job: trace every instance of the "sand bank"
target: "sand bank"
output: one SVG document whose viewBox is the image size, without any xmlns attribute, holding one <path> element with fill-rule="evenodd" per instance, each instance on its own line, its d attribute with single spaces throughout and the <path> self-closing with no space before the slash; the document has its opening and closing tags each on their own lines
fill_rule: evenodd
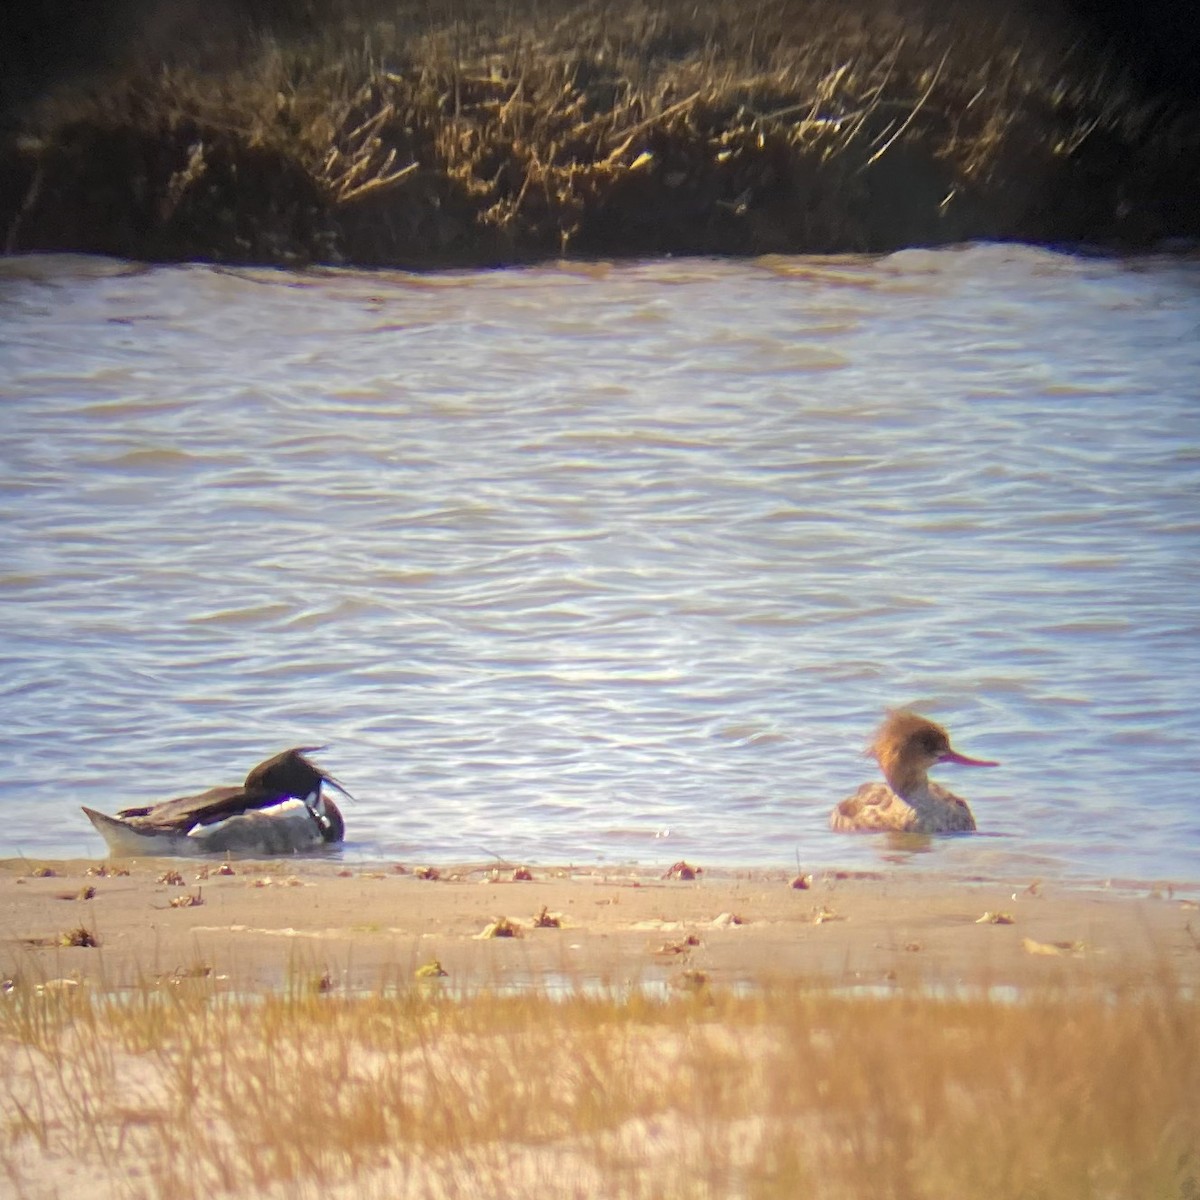
<svg viewBox="0 0 1200 1200">
<path fill-rule="evenodd" d="M 430 1200 L 483 1195 L 515 1200 L 537 1195 L 673 1200 L 752 1195 L 763 1200 L 936 1196 L 1196 1195 L 1198 1136 L 1200 920 L 1196 887 L 1070 887 L 1047 880 L 985 881 L 898 872 L 820 874 L 800 888 L 782 871 L 688 872 L 561 867 L 514 879 L 513 867 L 468 866 L 431 872 L 314 861 L 201 865 L 177 860 L 36 863 L 0 862 L 0 1080 L 0 1172 L 18 1200 L 233 1200 Z M 511 937 L 481 936 L 507 918 Z M 436 959 L 445 975 L 417 980 Z"/>
<path fill-rule="evenodd" d="M 269 988 L 312 977 L 332 989 L 355 991 L 406 982 L 423 965 L 439 961 L 450 984 L 459 986 L 678 982 L 701 974 L 712 983 L 736 985 L 776 978 L 859 986 L 1016 985 L 1169 971 L 1186 983 L 1200 978 L 1200 886 L 1075 887 L 1030 878 L 984 881 L 906 872 L 820 872 L 798 888 L 786 872 L 700 870 L 693 878 L 665 877 L 668 868 L 537 867 L 515 880 L 512 866 L 465 865 L 431 871 L 393 863 L 373 867 L 307 860 L 220 863 L 141 858 L 123 862 L 0 862 L 0 968 L 7 979 L 34 982 L 65 978 L 116 989 L 201 971 L 239 988 Z M 508 919 L 513 936 L 483 936 L 500 919 Z"/>
</svg>

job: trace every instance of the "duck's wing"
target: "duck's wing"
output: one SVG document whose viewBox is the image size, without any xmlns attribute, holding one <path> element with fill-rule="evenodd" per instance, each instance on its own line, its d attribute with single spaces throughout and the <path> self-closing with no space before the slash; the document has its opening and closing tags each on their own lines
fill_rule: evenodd
<svg viewBox="0 0 1200 1200">
<path fill-rule="evenodd" d="M 303 800 L 291 798 L 265 807 L 240 811 L 231 816 L 193 823 L 186 830 L 157 828 L 146 824 L 144 817 L 123 818 L 108 816 L 85 806 L 83 810 L 107 844 L 111 854 L 120 857 L 148 855 L 193 856 L 218 853 L 263 856 L 313 851 L 340 840 L 343 828 L 337 812 L 317 812 Z"/>
<path fill-rule="evenodd" d="M 265 807 L 278 801 L 278 794 L 244 787 L 217 787 L 196 795 L 180 797 L 147 806 L 127 808 L 116 814 L 144 832 L 185 832 L 197 824 L 209 824 L 246 811 Z"/>
<path fill-rule="evenodd" d="M 339 783 L 305 757 L 305 753 L 318 747 L 301 747 L 285 751 L 259 764 L 251 770 L 241 786 L 216 787 L 195 795 L 179 797 L 155 804 L 122 809 L 117 815 L 142 833 L 184 833 L 198 825 L 210 825 L 250 811 L 267 808 L 292 798 L 309 804 L 319 795 L 322 784 L 327 784 L 348 795 Z"/>
<path fill-rule="evenodd" d="M 911 828 L 914 817 L 913 809 L 886 784 L 877 782 L 862 785 L 854 794 L 841 801 L 834 809 L 830 817 L 831 830 L 846 832 L 892 830 L 905 830 Z"/>
<path fill-rule="evenodd" d="M 885 783 L 862 784 L 858 791 L 838 804 L 830 815 L 830 829 L 843 832 L 871 832 L 884 831 L 927 834 L 937 834 L 971 832 L 977 828 L 967 802 L 934 783 L 929 783 L 924 795 L 904 799 Z"/>
</svg>

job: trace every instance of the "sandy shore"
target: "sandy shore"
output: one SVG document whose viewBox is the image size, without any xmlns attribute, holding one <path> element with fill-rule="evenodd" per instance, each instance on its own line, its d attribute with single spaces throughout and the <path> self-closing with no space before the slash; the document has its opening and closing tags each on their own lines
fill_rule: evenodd
<svg viewBox="0 0 1200 1200">
<path fill-rule="evenodd" d="M 373 1200 L 560 1195 L 698 1200 L 730 1194 L 834 1200 L 886 1195 L 1195 1195 L 1196 985 L 1200 977 L 1200 888 L 1138 885 L 1082 888 L 1046 880 L 976 880 L 910 872 L 827 872 L 796 888 L 786 872 L 705 870 L 687 879 L 661 869 L 537 868 L 518 880 L 512 867 L 439 868 L 436 879 L 407 867 L 306 860 L 222 864 L 160 859 L 117 863 L 0 861 L 0 1016 L 0 1174 L 17 1200 L 138 1200 L 142 1197 Z M 427 986 L 414 977 L 436 959 L 446 976 Z M 482 936 L 505 918 L 512 936 Z M 579 1003 L 557 1003 L 577 986 Z"/>
<path fill-rule="evenodd" d="M 667 869 L 532 868 L 531 879 L 513 879 L 513 868 L 474 865 L 437 869 L 437 879 L 398 863 L 374 868 L 308 860 L 222 864 L 144 858 L 119 862 L 0 862 L 0 969 L 7 980 L 37 983 L 66 978 L 118 989 L 184 974 L 209 974 L 241 990 L 314 979 L 350 991 L 406 982 L 422 966 L 436 959 L 452 985 L 676 982 L 702 975 L 715 984 L 784 979 L 869 987 L 913 983 L 937 987 L 1092 980 L 1168 970 L 1185 983 L 1200 980 L 1200 886 L 1083 888 L 1027 879 L 979 882 L 924 873 L 820 872 L 800 889 L 785 872 L 702 870 L 693 878 L 663 877 Z M 484 937 L 490 924 L 507 917 L 515 936 Z M 535 925 L 540 913 L 559 924 Z"/>
</svg>

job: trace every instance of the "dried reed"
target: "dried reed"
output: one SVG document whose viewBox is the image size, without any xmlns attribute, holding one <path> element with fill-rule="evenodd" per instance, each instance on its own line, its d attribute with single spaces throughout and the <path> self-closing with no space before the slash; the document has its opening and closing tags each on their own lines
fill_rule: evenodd
<svg viewBox="0 0 1200 1200">
<path fill-rule="evenodd" d="M 984 236 L 1144 238 L 1160 235 L 1171 195 L 1186 184 L 1198 136 L 1194 122 L 1168 118 L 1059 23 L 1001 8 L 883 0 L 850 8 L 823 0 L 762 0 L 753 7 L 581 0 L 433 6 L 341 2 L 308 38 L 260 36 L 232 47 L 213 30 L 206 41 L 153 58 L 132 53 L 125 68 L 89 85 L 60 88 L 31 110 L 12 165 L 25 188 L 12 191 L 6 221 L 13 250 L 90 235 L 116 250 L 135 243 L 142 256 L 379 262 L 510 261 L 565 253 L 730 252 L 857 250 Z"/>
<path fill-rule="evenodd" d="M 636 988 L 449 995 L 438 986 L 382 987 L 372 996 L 344 997 L 298 983 L 280 994 L 221 993 L 203 976 L 123 995 L 17 987 L 0 1006 L 0 1147 L 15 1196 L 40 1196 L 63 1163 L 82 1163 L 92 1196 L 419 1196 L 567 1194 L 580 1196 L 1001 1197 L 1190 1196 L 1200 1180 L 1200 1001 L 1166 978 L 1001 996 L 851 995 L 789 982 L 738 995 L 705 989 L 669 999 Z"/>
</svg>

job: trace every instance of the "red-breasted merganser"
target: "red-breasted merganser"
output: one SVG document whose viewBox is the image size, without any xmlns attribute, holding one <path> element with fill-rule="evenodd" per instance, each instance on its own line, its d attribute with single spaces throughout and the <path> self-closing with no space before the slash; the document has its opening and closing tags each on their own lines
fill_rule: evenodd
<svg viewBox="0 0 1200 1200">
<path fill-rule="evenodd" d="M 887 782 L 865 784 L 835 807 L 829 821 L 834 831 L 898 831 L 922 833 L 975 832 L 976 824 L 967 802 L 927 778 L 927 771 L 936 764 L 945 763 L 982 767 L 998 766 L 996 762 L 969 758 L 952 750 L 948 734 L 941 726 L 910 711 L 892 711 L 878 730 L 868 753 L 878 761 Z"/>
<path fill-rule="evenodd" d="M 252 768 L 241 787 L 221 787 L 147 806 L 126 808 L 113 817 L 84 806 L 83 810 L 104 838 L 112 855 L 193 855 L 229 852 L 252 855 L 274 855 L 314 849 L 342 841 L 345 826 L 339 807 L 321 792 L 324 784 L 350 795 L 339 783 L 304 756 L 318 747 L 291 748 Z"/>
</svg>

